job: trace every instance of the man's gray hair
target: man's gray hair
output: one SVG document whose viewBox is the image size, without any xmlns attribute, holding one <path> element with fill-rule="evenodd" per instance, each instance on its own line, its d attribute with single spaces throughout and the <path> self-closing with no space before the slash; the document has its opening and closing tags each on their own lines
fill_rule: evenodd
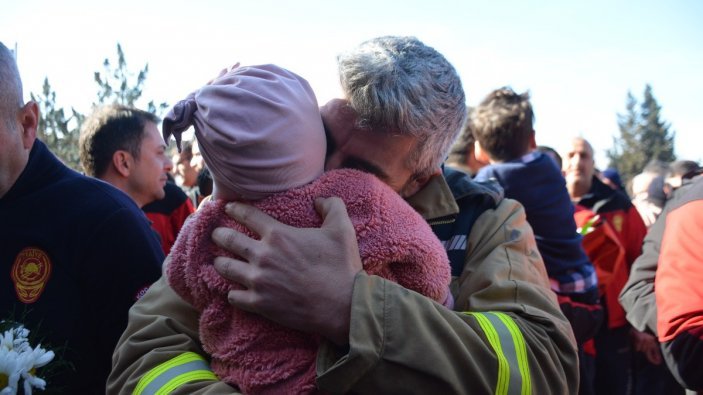
<svg viewBox="0 0 703 395">
<path fill-rule="evenodd" d="M 0 41 L 0 119 L 8 123 L 8 127 L 12 127 L 12 123 L 16 113 L 23 105 L 23 96 L 22 85 L 15 58 L 11 51 Z"/>
<path fill-rule="evenodd" d="M 463 126 L 467 112 L 464 93 L 459 76 L 454 68 L 440 53 L 413 37 L 384 36 L 372 39 L 338 57 L 339 76 L 346 98 L 359 116 L 360 127 L 381 128 L 386 133 L 410 135 L 418 138 L 418 143 L 410 157 L 408 165 L 418 177 L 429 175 L 438 169 Z"/>
</svg>

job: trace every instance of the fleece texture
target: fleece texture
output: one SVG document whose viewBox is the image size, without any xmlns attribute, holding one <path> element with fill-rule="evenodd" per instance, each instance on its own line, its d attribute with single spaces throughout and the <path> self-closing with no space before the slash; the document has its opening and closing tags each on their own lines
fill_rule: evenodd
<svg viewBox="0 0 703 395">
<path fill-rule="evenodd" d="M 217 255 L 233 256 L 211 243 L 211 233 L 217 227 L 224 226 L 236 229 L 255 238 L 259 238 L 224 213 L 225 202 L 219 200 L 206 203 L 186 222 L 173 248 L 167 271 L 169 283 L 176 292 L 200 311 L 200 337 L 204 348 L 212 357 L 212 368 L 221 379 L 240 388 L 245 393 L 315 393 L 315 358 L 320 339 L 316 336 L 289 329 L 257 315 L 234 308 L 227 301 L 227 291 L 241 287 L 224 279 L 216 273 L 212 264 Z M 450 266 L 445 250 L 428 225 L 399 195 L 373 176 L 359 171 L 345 169 L 329 171 L 308 185 L 268 197 L 252 204 L 283 223 L 298 227 L 320 227 L 323 221 L 313 206 L 315 198 L 337 196 L 343 200 L 355 229 L 364 271 L 388 279 L 442 303 L 449 299 Z"/>
</svg>

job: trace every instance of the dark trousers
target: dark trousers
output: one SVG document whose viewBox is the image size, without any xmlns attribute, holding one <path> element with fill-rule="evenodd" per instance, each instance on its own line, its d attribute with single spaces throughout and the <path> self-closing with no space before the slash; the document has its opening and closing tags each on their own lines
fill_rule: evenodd
<svg viewBox="0 0 703 395">
<path fill-rule="evenodd" d="M 667 367 L 664 361 L 659 365 L 654 365 L 650 363 L 642 353 L 635 352 L 633 360 L 634 364 L 634 390 L 635 395 L 684 395 L 686 390 L 677 382 Z"/>
<path fill-rule="evenodd" d="M 579 388 L 578 395 L 596 395 L 594 386 L 595 372 L 595 356 L 585 352 L 583 348 L 579 346 L 578 350 L 580 379 L 579 384 Z"/>
<path fill-rule="evenodd" d="M 629 333 L 629 326 L 610 329 L 607 325 L 603 325 L 595 337 L 595 346 L 596 350 L 595 363 L 595 372 L 594 383 L 595 393 L 599 395 L 631 395 L 633 391 L 632 351 Z"/>
</svg>

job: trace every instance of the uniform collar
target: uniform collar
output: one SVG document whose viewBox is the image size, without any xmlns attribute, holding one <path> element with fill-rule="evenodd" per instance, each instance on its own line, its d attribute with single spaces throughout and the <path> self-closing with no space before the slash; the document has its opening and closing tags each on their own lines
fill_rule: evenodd
<svg viewBox="0 0 703 395">
<path fill-rule="evenodd" d="M 438 218 L 455 215 L 459 212 L 459 208 L 451 191 L 449 186 L 444 178 L 442 174 L 435 174 L 420 191 L 406 199 L 407 203 L 427 221 Z"/>
<path fill-rule="evenodd" d="M 0 201 L 1 202 L 7 204 L 29 193 L 39 191 L 47 186 L 53 180 L 57 178 L 60 173 L 71 171 L 51 153 L 45 144 L 38 139 L 36 139 L 30 152 L 27 164 L 15 183 Z"/>
</svg>

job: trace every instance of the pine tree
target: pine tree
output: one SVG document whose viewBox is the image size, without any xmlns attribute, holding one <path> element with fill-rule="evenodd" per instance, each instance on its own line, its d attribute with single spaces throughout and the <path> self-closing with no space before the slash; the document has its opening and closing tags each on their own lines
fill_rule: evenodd
<svg viewBox="0 0 703 395">
<path fill-rule="evenodd" d="M 641 143 L 647 157 L 651 160 L 657 160 L 665 162 L 670 162 L 675 160 L 674 149 L 674 142 L 675 132 L 669 130 L 671 126 L 660 119 L 660 115 L 661 107 L 653 96 L 651 86 L 646 84 L 643 101 L 640 114 L 642 121 Z"/>
<path fill-rule="evenodd" d="M 97 71 L 94 74 L 94 79 L 98 86 L 98 101 L 93 105 L 116 104 L 121 104 L 127 106 L 134 107 L 142 95 L 143 86 L 148 74 L 148 63 L 139 72 L 134 80 L 134 74 L 128 70 L 125 56 L 120 44 L 118 42 L 117 47 L 117 56 L 116 67 L 113 67 L 109 59 L 104 59 L 103 63 L 104 73 Z M 155 114 L 159 115 L 169 106 L 165 103 L 161 103 L 157 106 L 152 99 L 147 105 L 147 110 Z"/>
<path fill-rule="evenodd" d="M 40 110 L 40 118 L 38 124 L 38 138 L 47 144 L 53 153 L 58 157 L 68 166 L 77 170 L 80 168 L 80 162 L 78 149 L 79 129 L 84 117 L 74 109 L 71 109 L 72 115 L 67 118 L 63 108 L 56 108 L 56 92 L 52 89 L 48 79 L 45 77 L 41 95 L 37 97 L 32 93 L 30 94 L 31 100 L 38 103 Z"/>
<path fill-rule="evenodd" d="M 81 128 L 85 116 L 72 108 L 71 115 L 67 116 L 63 108 L 58 108 L 56 102 L 56 93 L 52 88 L 46 77 L 40 95 L 30 94 L 32 100 L 38 103 L 40 110 L 40 116 L 38 128 L 38 137 L 68 166 L 76 170 L 81 171 L 78 143 Z M 117 67 L 113 69 L 108 58 L 103 61 L 104 74 L 95 71 L 94 76 L 95 81 L 98 85 L 97 101 L 92 106 L 117 103 L 129 106 L 135 106 L 136 101 L 141 98 L 143 86 L 146 80 L 148 72 L 148 64 L 138 73 L 135 81 L 133 78 L 134 74 L 129 71 L 121 45 L 117 43 Z M 157 106 L 154 101 L 150 101 L 147 106 L 149 112 L 159 115 L 167 108 L 167 103 L 161 103 Z"/>
<path fill-rule="evenodd" d="M 646 84 L 643 101 L 639 106 L 634 96 L 629 91 L 628 94 L 625 114 L 618 114 L 618 121 L 620 136 L 613 138 L 613 147 L 606 152 L 610 162 L 609 166 L 617 168 L 625 184 L 643 170 L 647 164 L 653 161 L 671 162 L 676 159 L 674 152 L 674 143 L 675 133 L 670 130 L 670 125 L 661 119 L 661 107 L 652 93 L 652 87 Z"/>
</svg>

